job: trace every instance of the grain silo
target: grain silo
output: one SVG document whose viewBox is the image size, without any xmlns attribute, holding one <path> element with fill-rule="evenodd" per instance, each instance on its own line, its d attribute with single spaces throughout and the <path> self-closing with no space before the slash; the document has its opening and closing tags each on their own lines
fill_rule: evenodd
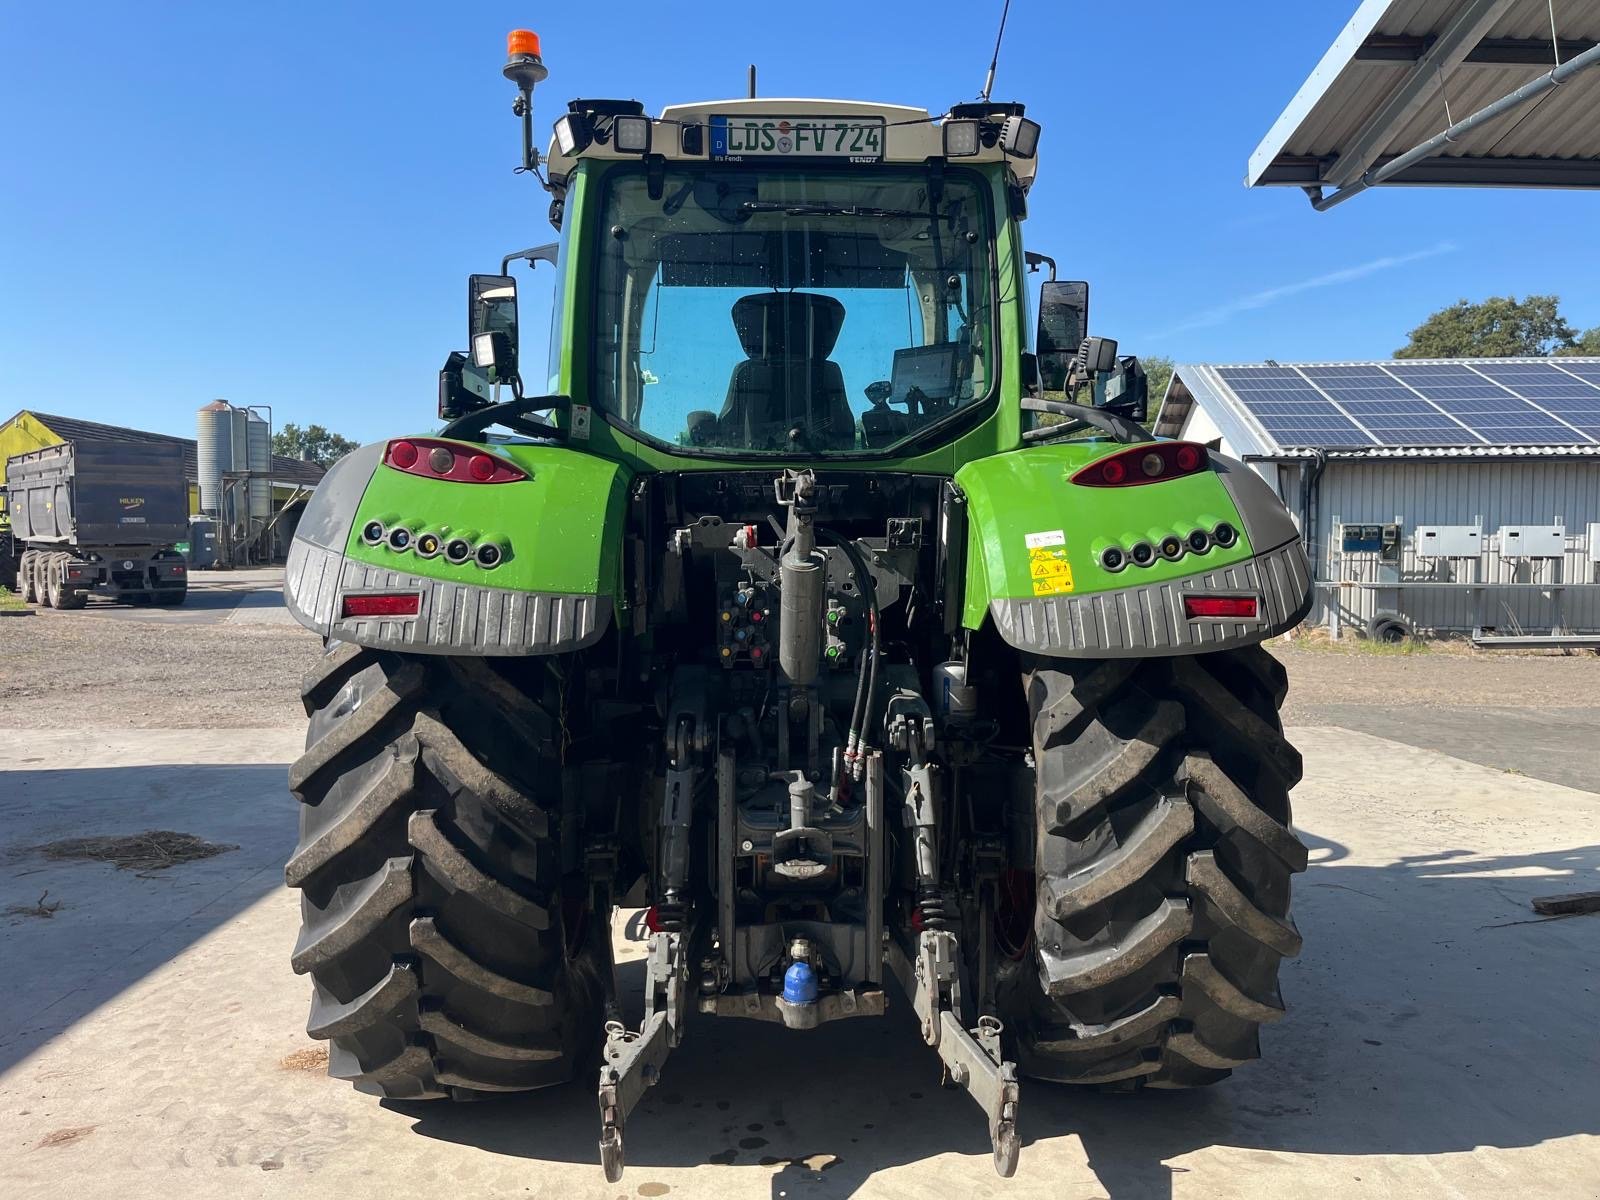
<svg viewBox="0 0 1600 1200">
<path fill-rule="evenodd" d="M 246 454 L 245 467 L 251 474 L 248 486 L 248 515 L 253 525 L 263 525 L 271 518 L 271 441 L 269 424 L 253 412 L 245 411 Z"/>
<path fill-rule="evenodd" d="M 223 474 L 233 470 L 233 409 L 224 400 L 218 399 L 198 410 L 197 447 L 197 470 L 200 510 L 218 521 L 227 521 L 227 516 L 223 511 Z"/>
</svg>

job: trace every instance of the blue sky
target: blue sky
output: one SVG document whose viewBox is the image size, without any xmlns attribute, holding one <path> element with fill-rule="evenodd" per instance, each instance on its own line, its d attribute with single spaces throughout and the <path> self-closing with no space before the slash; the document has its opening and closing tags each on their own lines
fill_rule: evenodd
<svg viewBox="0 0 1600 1200">
<path fill-rule="evenodd" d="M 664 12 L 660 5 L 92 3 L 2 6 L 0 128 L 7 159 L 0 199 L 0 418 L 23 406 L 192 436 L 195 409 L 213 398 L 273 406 L 276 421 L 318 422 L 364 441 L 431 423 L 438 366 L 463 339 L 465 274 L 495 268 L 505 251 L 551 239 L 544 192 L 513 172 L 519 136 L 501 66 L 507 28 L 536 28 L 552 75 L 535 96 L 540 139 L 571 95 L 637 96 L 649 107 L 743 93 L 746 63 L 758 63 L 762 94 L 865 97 L 941 110 L 979 90 L 1000 3 L 809 3 Z M 1045 127 L 1027 242 L 1093 285 L 1093 326 L 1133 351 L 1202 362 L 1386 357 L 1428 312 L 1464 296 L 1555 291 L 1575 325 L 1600 325 L 1600 275 L 1577 233 L 1596 226 L 1595 194 L 1391 189 L 1317 215 L 1297 190 L 1248 191 L 1241 186 L 1248 154 L 1355 8 L 1355 0 L 1070 3 L 1015 0 L 995 96 L 1022 99 Z M 523 280 L 526 377 L 538 380 L 550 274 Z"/>
</svg>

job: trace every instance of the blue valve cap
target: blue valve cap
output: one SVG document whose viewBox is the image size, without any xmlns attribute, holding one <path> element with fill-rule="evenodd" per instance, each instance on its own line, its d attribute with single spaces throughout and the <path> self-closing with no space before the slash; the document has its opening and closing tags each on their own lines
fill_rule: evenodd
<svg viewBox="0 0 1600 1200">
<path fill-rule="evenodd" d="M 785 973 L 782 997 L 787 1004 L 809 1004 L 816 1001 L 818 994 L 817 977 L 810 965 L 804 962 L 794 962 Z"/>
</svg>

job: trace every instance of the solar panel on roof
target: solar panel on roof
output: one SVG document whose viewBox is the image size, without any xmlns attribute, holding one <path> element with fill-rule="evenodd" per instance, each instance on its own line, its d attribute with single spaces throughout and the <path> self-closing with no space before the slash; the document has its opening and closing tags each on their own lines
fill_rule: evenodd
<svg viewBox="0 0 1600 1200">
<path fill-rule="evenodd" d="M 1391 363 L 1329 363 L 1298 366 L 1217 368 L 1217 372 L 1243 404 L 1282 445 L 1327 447 L 1378 444 L 1432 446 L 1500 444 L 1558 445 L 1600 442 L 1600 361 L 1478 360 L 1455 362 L 1418 362 L 1402 360 Z"/>
</svg>

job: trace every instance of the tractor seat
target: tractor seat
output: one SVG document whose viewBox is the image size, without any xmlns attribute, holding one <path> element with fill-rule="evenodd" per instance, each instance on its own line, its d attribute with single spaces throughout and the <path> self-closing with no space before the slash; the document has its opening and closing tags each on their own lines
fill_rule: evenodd
<svg viewBox="0 0 1600 1200">
<path fill-rule="evenodd" d="M 735 367 L 718 424 L 722 444 L 753 449 L 784 449 L 790 447 L 789 430 L 799 425 L 805 433 L 801 443 L 819 449 L 850 449 L 855 445 L 855 425 L 839 366 L 828 359 L 842 327 L 845 306 L 832 297 L 814 294 L 769 292 L 743 297 L 734 304 L 731 315 L 747 359 Z"/>
</svg>

